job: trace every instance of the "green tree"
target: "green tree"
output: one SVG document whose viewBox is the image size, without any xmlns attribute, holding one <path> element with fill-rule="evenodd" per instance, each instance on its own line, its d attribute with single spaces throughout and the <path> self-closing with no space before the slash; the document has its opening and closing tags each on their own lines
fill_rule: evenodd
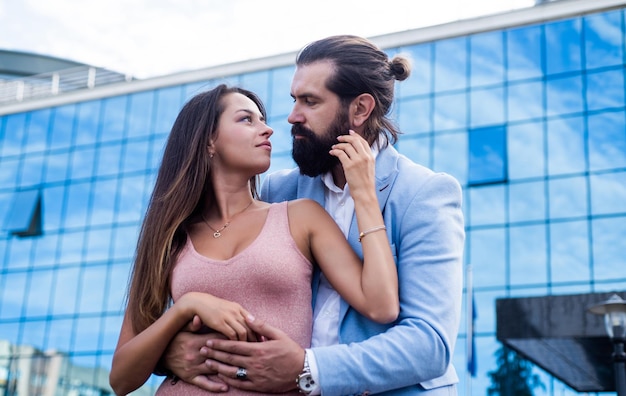
<svg viewBox="0 0 626 396">
<path fill-rule="evenodd" d="M 524 359 L 513 350 L 504 345 L 495 353 L 497 361 L 497 369 L 488 373 L 492 383 L 487 390 L 489 396 L 532 396 L 534 389 L 540 387 L 545 390 L 545 387 L 538 375 L 532 372 L 533 364 Z"/>
</svg>

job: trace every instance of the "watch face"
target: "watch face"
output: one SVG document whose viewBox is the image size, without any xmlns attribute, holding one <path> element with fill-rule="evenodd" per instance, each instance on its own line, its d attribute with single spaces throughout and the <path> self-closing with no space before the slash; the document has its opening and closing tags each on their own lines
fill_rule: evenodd
<svg viewBox="0 0 626 396">
<path fill-rule="evenodd" d="M 314 382 L 310 373 L 307 373 L 300 375 L 298 379 L 298 385 L 299 389 L 305 392 L 309 392 L 312 390 Z"/>
</svg>

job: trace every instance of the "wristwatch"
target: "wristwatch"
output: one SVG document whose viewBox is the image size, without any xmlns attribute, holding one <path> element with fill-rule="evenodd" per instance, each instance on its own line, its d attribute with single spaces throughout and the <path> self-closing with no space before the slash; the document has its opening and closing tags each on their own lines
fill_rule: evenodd
<svg viewBox="0 0 626 396">
<path fill-rule="evenodd" d="M 299 392 L 305 395 L 309 395 L 313 390 L 315 385 L 315 381 L 313 380 L 311 372 L 308 361 L 308 356 L 305 351 L 304 366 L 302 372 L 298 376 L 296 380 L 296 384 Z"/>
</svg>

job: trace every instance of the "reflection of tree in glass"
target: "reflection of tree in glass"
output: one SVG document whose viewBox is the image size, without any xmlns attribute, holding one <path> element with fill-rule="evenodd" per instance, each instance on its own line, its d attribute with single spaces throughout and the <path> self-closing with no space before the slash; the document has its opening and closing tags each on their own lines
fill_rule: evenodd
<svg viewBox="0 0 626 396">
<path fill-rule="evenodd" d="M 545 386 L 541 381 L 537 374 L 532 373 L 533 364 L 524 359 L 513 350 L 503 345 L 495 353 L 497 360 L 497 370 L 488 372 L 489 377 L 491 378 L 492 384 L 487 390 L 488 396 L 532 396 L 535 388 L 540 387 L 545 390 Z"/>
</svg>

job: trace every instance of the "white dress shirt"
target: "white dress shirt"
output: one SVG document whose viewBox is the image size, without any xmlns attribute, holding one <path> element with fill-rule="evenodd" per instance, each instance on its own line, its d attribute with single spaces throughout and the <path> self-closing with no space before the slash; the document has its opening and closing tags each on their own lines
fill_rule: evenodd
<svg viewBox="0 0 626 396">
<path fill-rule="evenodd" d="M 313 326 L 311 348 L 316 347 L 332 345 L 340 343 L 338 334 L 339 326 L 340 296 L 330 284 L 323 273 L 320 276 L 320 281 L 313 314 Z M 350 194 L 347 183 L 343 190 L 335 185 L 332 175 L 329 171 L 322 176 L 322 180 L 325 186 L 325 209 L 333 218 L 347 239 L 348 234 L 354 211 L 354 202 Z M 311 395 L 320 395 L 321 391 L 319 379 L 319 371 L 314 356 L 314 352 L 307 348 L 306 352 L 309 365 L 315 385 Z M 375 158 L 379 152 L 378 144 L 373 144 L 372 152 Z"/>
</svg>

